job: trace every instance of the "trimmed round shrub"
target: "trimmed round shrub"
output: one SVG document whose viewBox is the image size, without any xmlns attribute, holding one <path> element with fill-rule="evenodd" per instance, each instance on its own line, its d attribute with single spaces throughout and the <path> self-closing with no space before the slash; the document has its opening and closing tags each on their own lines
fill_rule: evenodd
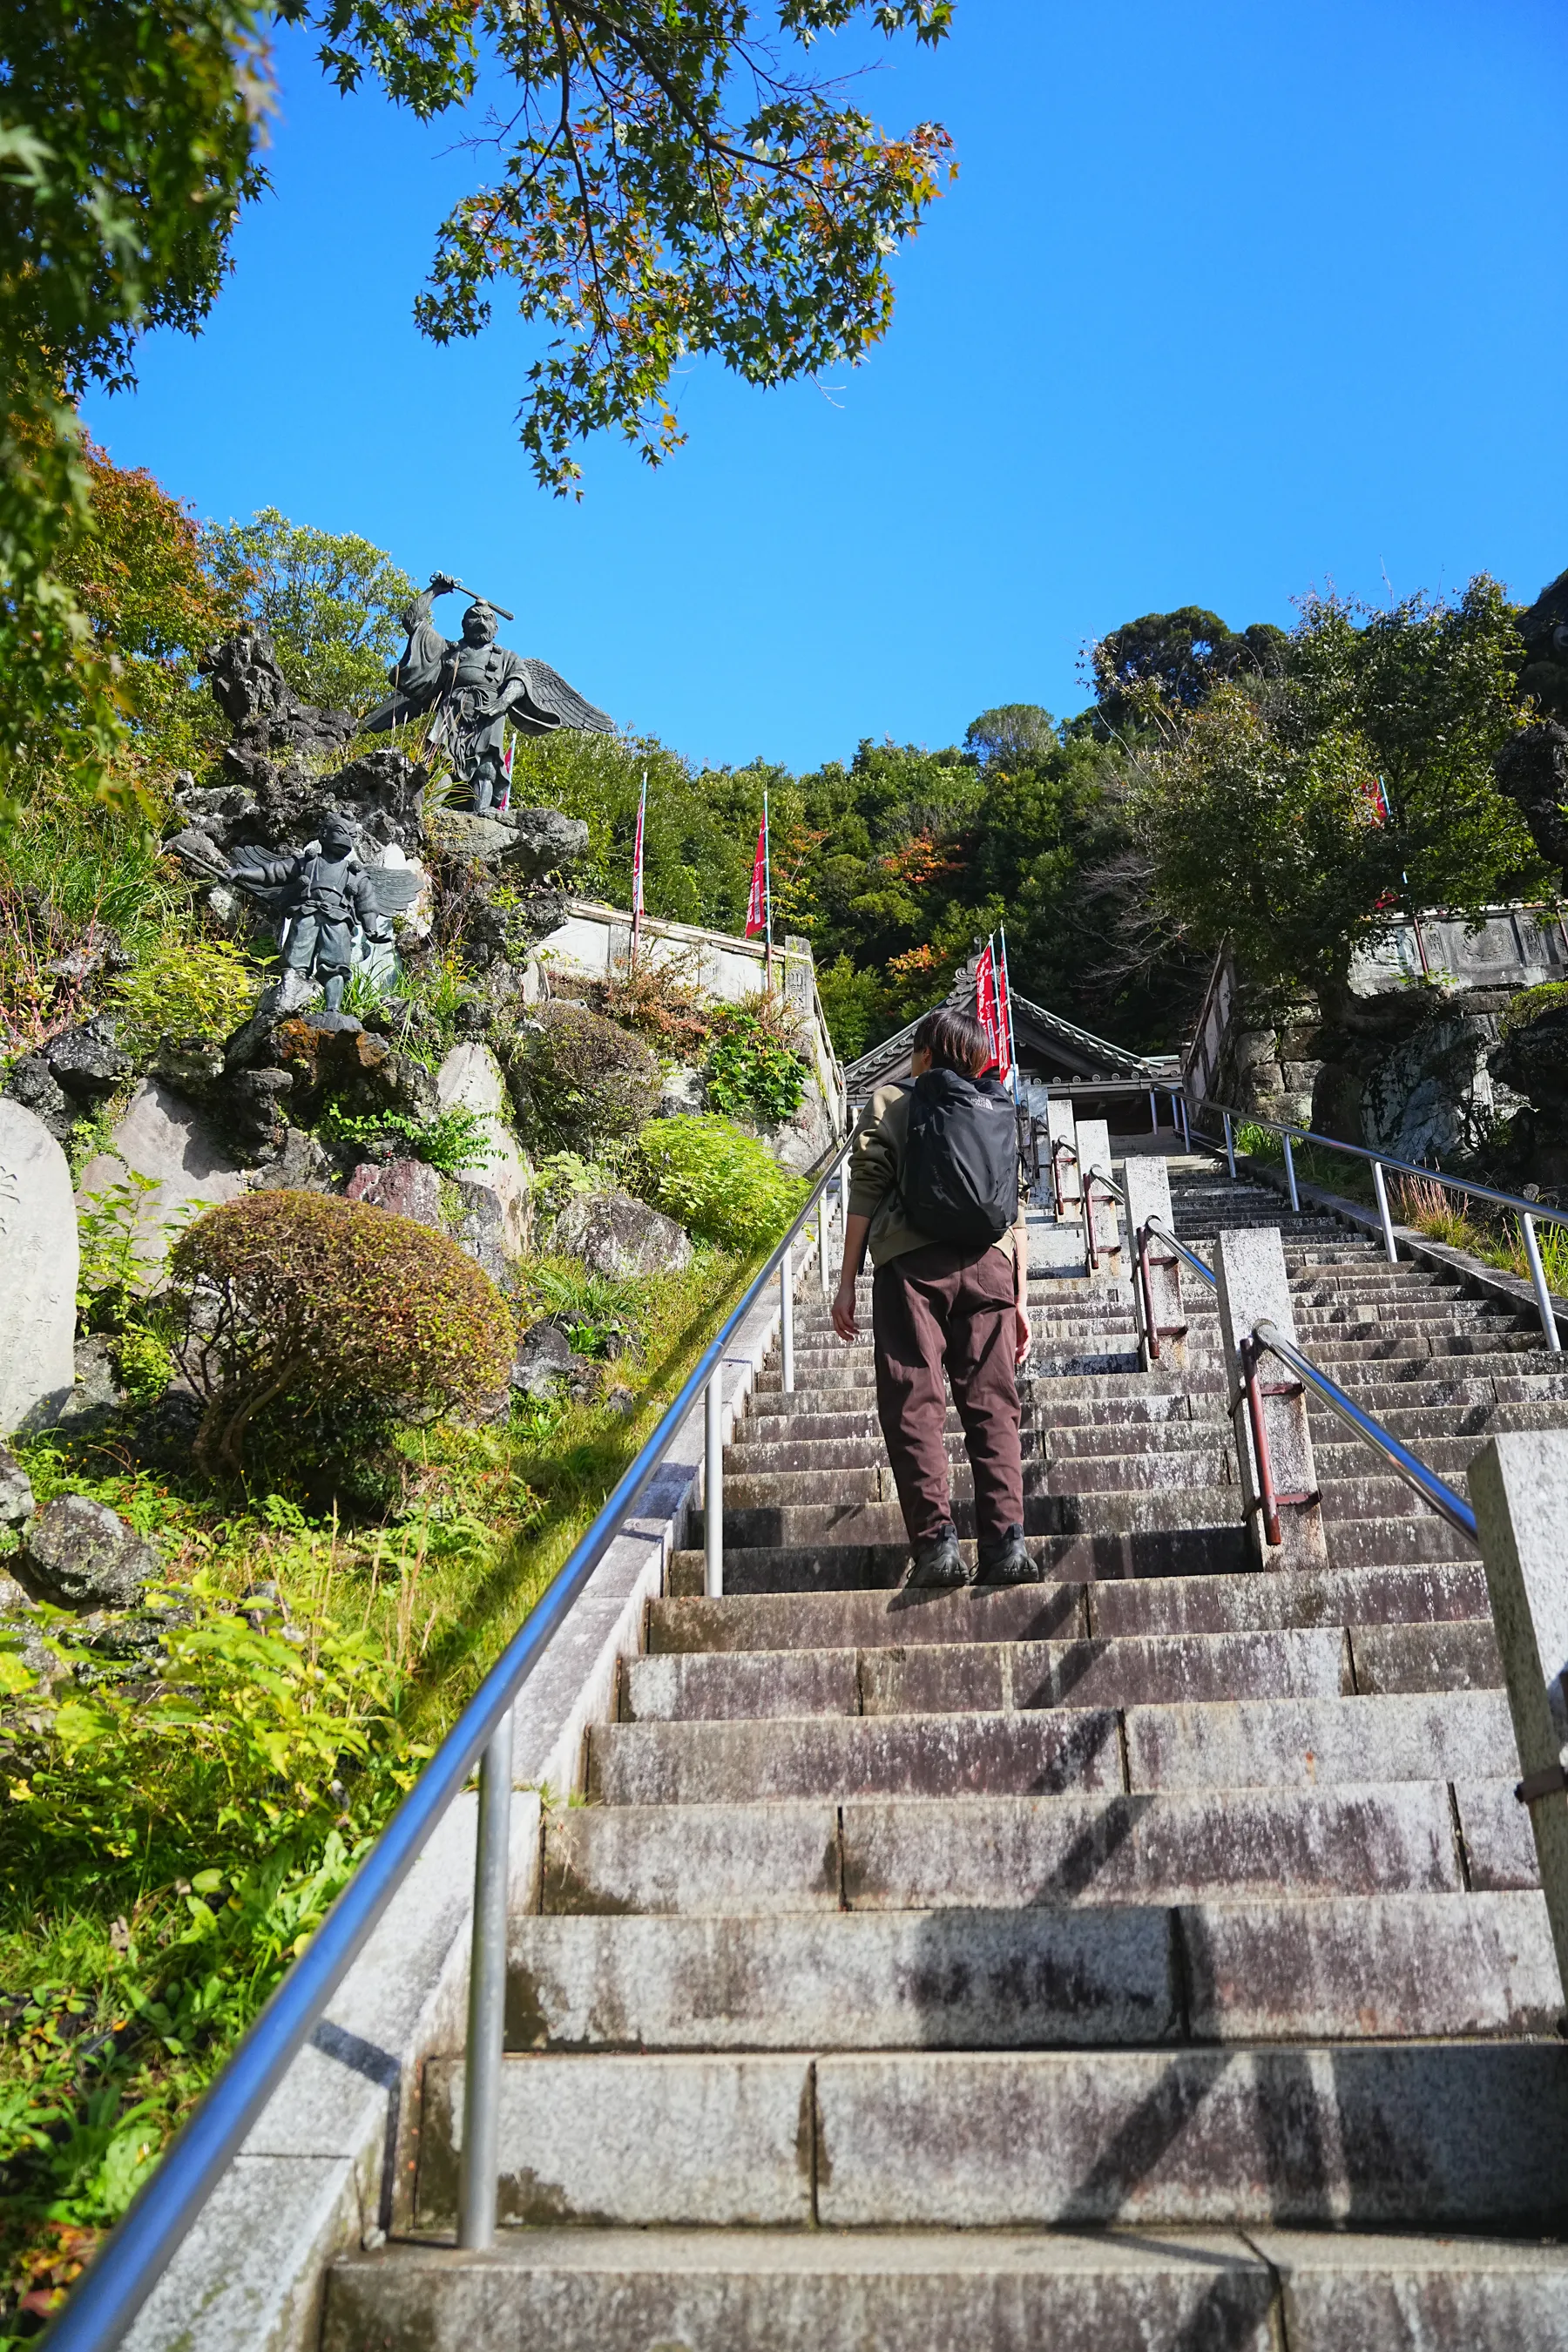
<svg viewBox="0 0 1568 2352">
<path fill-rule="evenodd" d="M 572 1151 L 590 1160 L 606 1145 L 633 1137 L 657 1108 L 660 1080 L 659 1061 L 642 1040 L 585 1007 L 570 1002 L 556 1002 L 541 1008 L 518 1034 L 510 1059 L 509 1076 L 521 1124 L 529 1141 L 543 1151 Z"/>
<path fill-rule="evenodd" d="M 185 1336 L 179 1351 L 185 1372 L 206 1402 L 195 1451 L 203 1466 L 241 1473 L 247 1430 L 258 1416 L 285 1402 L 294 1414 L 418 1420 L 477 1406 L 506 1385 L 515 1340 L 510 1316 L 489 1277 L 446 1235 L 376 1207 L 306 1192 L 263 1192 L 206 1212 L 180 1237 L 170 1267 L 186 1310 Z"/>
<path fill-rule="evenodd" d="M 715 1114 L 679 1115 L 651 1122 L 639 1137 L 635 1187 L 640 1196 L 683 1225 L 692 1234 L 727 1248 L 750 1252 L 776 1241 L 786 1229 L 806 1194 L 806 1181 L 781 1169 L 763 1144 Z"/>
</svg>

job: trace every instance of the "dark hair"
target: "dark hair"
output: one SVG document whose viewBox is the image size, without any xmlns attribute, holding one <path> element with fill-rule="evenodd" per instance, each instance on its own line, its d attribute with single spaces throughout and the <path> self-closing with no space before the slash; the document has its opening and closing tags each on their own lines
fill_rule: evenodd
<svg viewBox="0 0 1568 2352">
<path fill-rule="evenodd" d="M 978 1076 L 993 1058 L 991 1045 L 982 1025 L 970 1015 L 945 1007 L 926 1014 L 916 1028 L 912 1050 L 930 1052 L 933 1067 L 951 1069 L 970 1077 Z"/>
</svg>

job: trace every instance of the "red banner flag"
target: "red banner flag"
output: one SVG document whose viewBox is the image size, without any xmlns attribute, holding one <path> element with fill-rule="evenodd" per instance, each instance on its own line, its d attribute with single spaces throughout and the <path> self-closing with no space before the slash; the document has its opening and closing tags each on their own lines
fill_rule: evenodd
<svg viewBox="0 0 1568 2352">
<path fill-rule="evenodd" d="M 767 928 L 767 826 L 765 814 L 758 835 L 744 936 L 749 938 L 764 932 Z"/>
<path fill-rule="evenodd" d="M 985 1033 L 993 1053 L 990 1066 L 1005 1083 L 1013 1066 L 1010 1046 L 1010 1008 L 1007 1004 L 1005 967 L 999 963 L 993 942 L 988 941 L 978 961 L 975 972 L 975 1017 Z"/>
</svg>

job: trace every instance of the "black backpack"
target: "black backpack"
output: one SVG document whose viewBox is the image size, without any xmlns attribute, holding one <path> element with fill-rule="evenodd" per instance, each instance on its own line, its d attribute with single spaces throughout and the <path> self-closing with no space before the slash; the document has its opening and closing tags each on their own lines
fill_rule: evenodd
<svg viewBox="0 0 1568 2352">
<path fill-rule="evenodd" d="M 933 1240 L 979 1252 L 999 1240 L 1016 1220 L 1019 1194 L 1017 1133 L 1014 1107 L 1005 1088 L 992 1076 L 972 1079 L 948 1068 L 937 1068 L 914 1080 L 900 1193 L 909 1223 Z"/>
</svg>

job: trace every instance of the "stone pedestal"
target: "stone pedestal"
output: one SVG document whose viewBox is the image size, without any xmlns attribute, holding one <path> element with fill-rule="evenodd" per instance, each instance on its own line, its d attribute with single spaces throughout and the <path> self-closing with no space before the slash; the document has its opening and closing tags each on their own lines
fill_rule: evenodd
<svg viewBox="0 0 1568 2352">
<path fill-rule="evenodd" d="M 1139 1326 L 1141 1356 L 1145 1370 L 1153 1362 L 1183 1371 L 1187 1365 L 1186 1319 L 1183 1306 L 1181 1262 L 1166 1242 L 1151 1239 L 1145 1262 L 1147 1288 L 1141 1269 L 1141 1234 L 1152 1218 L 1167 1232 L 1174 1232 L 1168 1171 L 1164 1159 L 1130 1155 L 1124 1163 L 1123 1179 L 1126 1195 L 1130 1269 Z"/>
<path fill-rule="evenodd" d="M 1093 1257 L 1089 1268 L 1098 1280 L 1116 1280 L 1124 1271 L 1119 1202 L 1104 1181 L 1091 1184 L 1091 1175 L 1097 1171 L 1102 1181 L 1110 1178 L 1112 1172 L 1108 1125 L 1104 1120 L 1079 1120 L 1077 1125 L 1079 1172 L 1085 1201 L 1091 1205 L 1084 1213 L 1092 1217 Z M 1086 1247 L 1086 1262 L 1090 1256 Z"/>
<path fill-rule="evenodd" d="M 1477 1517 L 1492 1612 L 1510 1709 L 1560 1973 L 1568 1995 L 1568 1792 L 1562 1769 L 1568 1746 L 1568 1431 L 1508 1433 L 1493 1438 L 1470 1463 L 1468 1486 Z"/>
<path fill-rule="evenodd" d="M 1261 1566 L 1297 1569 L 1327 1565 L 1327 1554 L 1321 1504 L 1316 1499 L 1279 1505 L 1279 1543 L 1269 1542 L 1246 1388 L 1243 1349 L 1258 1322 L 1267 1319 L 1292 1344 L 1296 1336 L 1280 1234 L 1277 1227 L 1221 1232 L 1214 1250 L 1220 1326 L 1247 1521 Z M 1285 1364 L 1265 1351 L 1257 1368 L 1260 1408 L 1275 1495 L 1315 1497 L 1318 1486 L 1305 1398 Z"/>
</svg>

